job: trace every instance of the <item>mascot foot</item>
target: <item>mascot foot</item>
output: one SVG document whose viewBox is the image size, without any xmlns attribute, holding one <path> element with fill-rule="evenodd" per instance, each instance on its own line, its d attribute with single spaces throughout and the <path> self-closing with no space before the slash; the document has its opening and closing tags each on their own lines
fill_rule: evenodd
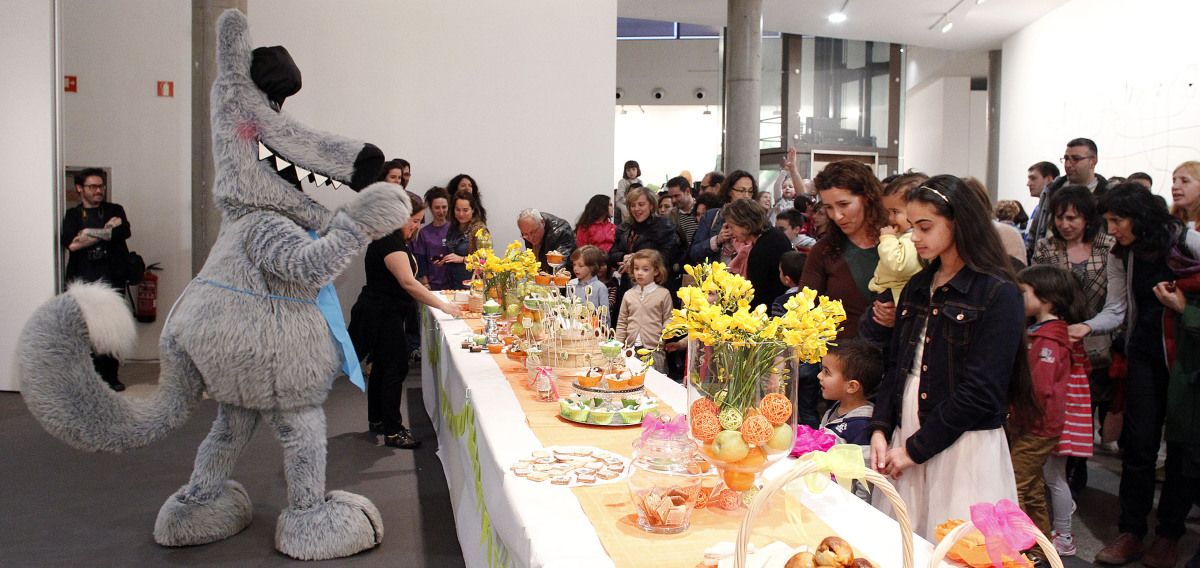
<svg viewBox="0 0 1200 568">
<path fill-rule="evenodd" d="M 366 497 L 343 491 L 331 491 L 322 504 L 306 510 L 285 509 L 279 517 L 276 529 L 276 549 L 293 558 L 303 560 L 324 560 L 349 556 L 377 546 L 382 541 L 383 529 L 381 517 L 376 507 Z"/>
<path fill-rule="evenodd" d="M 186 486 L 166 500 L 160 511 L 155 523 L 154 536 L 156 543 L 165 546 L 186 546 L 206 544 L 227 538 L 243 530 L 250 524 L 252 517 L 251 502 L 243 486 L 235 481 L 227 480 L 221 493 L 213 499 L 203 502 L 193 502 L 185 498 Z"/>
</svg>

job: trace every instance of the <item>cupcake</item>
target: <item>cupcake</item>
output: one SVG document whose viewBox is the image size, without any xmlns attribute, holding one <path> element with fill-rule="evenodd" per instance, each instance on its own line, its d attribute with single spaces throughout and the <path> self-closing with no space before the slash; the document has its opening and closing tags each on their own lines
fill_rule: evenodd
<svg viewBox="0 0 1200 568">
<path fill-rule="evenodd" d="M 622 421 L 626 424 L 636 424 L 642 422 L 644 415 L 644 411 L 639 407 L 626 407 L 619 411 Z"/>
<path fill-rule="evenodd" d="M 615 415 L 614 411 L 606 408 L 598 407 L 590 411 L 590 417 L 589 422 L 600 425 L 608 425 L 612 423 Z"/>
<path fill-rule="evenodd" d="M 590 411 L 586 406 L 580 406 L 578 407 L 573 407 L 566 416 L 570 420 L 583 423 L 587 423 Z"/>
</svg>

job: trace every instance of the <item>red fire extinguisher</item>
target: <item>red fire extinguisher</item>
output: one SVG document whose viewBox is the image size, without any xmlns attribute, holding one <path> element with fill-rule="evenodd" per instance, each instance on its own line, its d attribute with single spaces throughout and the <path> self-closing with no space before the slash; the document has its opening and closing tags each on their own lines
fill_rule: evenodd
<svg viewBox="0 0 1200 568">
<path fill-rule="evenodd" d="M 157 309 L 157 287 L 158 277 L 154 272 L 162 270 L 157 262 L 147 266 L 141 283 L 137 285 L 135 317 L 138 322 L 149 323 L 156 321 Z"/>
</svg>

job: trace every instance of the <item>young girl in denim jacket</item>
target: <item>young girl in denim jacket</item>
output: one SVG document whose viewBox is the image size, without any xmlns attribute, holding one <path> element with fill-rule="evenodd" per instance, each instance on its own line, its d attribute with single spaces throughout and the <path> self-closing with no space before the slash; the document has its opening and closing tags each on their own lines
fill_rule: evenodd
<svg viewBox="0 0 1200 568">
<path fill-rule="evenodd" d="M 908 508 L 914 532 L 932 540 L 936 526 L 950 519 L 969 518 L 971 504 L 1008 499 L 1016 501 L 1017 494 L 1004 427 L 1010 404 L 1035 409 L 1026 357 L 1023 302 L 1010 262 L 991 223 L 987 197 L 974 192 L 956 176 L 938 175 L 908 193 L 906 214 L 913 227 L 912 239 L 918 255 L 931 264 L 911 279 L 902 291 L 890 337 L 887 371 L 877 396 L 872 422 L 871 467 L 891 477 Z"/>
</svg>

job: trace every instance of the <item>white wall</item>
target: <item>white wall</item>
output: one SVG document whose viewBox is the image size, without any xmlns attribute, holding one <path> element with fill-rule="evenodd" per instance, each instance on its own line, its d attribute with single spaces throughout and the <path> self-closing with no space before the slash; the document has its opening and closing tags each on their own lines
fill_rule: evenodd
<svg viewBox="0 0 1200 568">
<path fill-rule="evenodd" d="M 191 279 L 191 3 L 187 0 L 61 0 L 62 18 L 61 42 L 63 74 L 78 76 L 78 92 L 63 94 L 63 166 L 110 166 L 109 198 L 125 208 L 133 231 L 128 247 L 142 255 L 148 264 L 158 262 L 165 269 L 159 273 L 159 317 L 154 324 L 138 324 L 137 359 L 158 359 L 158 339 L 167 311 Z M 157 81 L 174 81 L 174 98 L 157 97 Z"/>
<path fill-rule="evenodd" d="M 711 114 L 703 114 L 705 107 L 693 105 L 653 105 L 640 109 L 636 106 L 627 106 L 623 115 L 618 107 L 616 114 L 613 172 L 620 172 L 626 159 L 636 159 L 643 170 L 641 178 L 644 183 L 663 185 L 668 178 L 677 176 L 683 170 L 690 171 L 694 181 L 699 181 L 705 173 L 715 169 L 721 153 L 721 107 L 710 106 Z"/>
<path fill-rule="evenodd" d="M 987 133 L 987 91 L 970 91 L 970 78 L 988 75 L 987 52 L 960 53 L 910 46 L 906 48 L 904 119 L 903 123 L 901 169 L 913 169 L 933 175 L 945 173 L 986 179 Z"/>
<path fill-rule="evenodd" d="M 612 187 L 617 1 L 569 2 L 534 0 L 516 3 L 495 1 L 396 2 L 388 0 L 362 0 L 332 3 L 318 0 L 250 0 L 248 7 L 251 34 L 255 45 L 286 45 L 304 75 L 304 88 L 286 103 L 285 110 L 311 126 L 376 143 L 390 157 L 404 157 L 414 164 L 410 189 L 420 194 L 433 185 L 444 185 L 455 173 L 466 172 L 478 181 L 497 248 L 520 237 L 514 219 L 521 208 L 535 206 L 573 221 L 591 195 Z M 362 266 L 355 264 L 337 281 L 343 304 L 352 302 L 362 281 Z M 335 204 L 351 195 L 345 189 L 340 196 L 324 191 L 323 202 Z"/>
<path fill-rule="evenodd" d="M 705 89 L 707 94 L 701 104 L 720 105 L 722 88 L 720 73 L 721 62 L 719 54 L 721 39 L 683 39 L 677 40 L 625 40 L 617 42 L 617 61 L 616 86 L 624 91 L 624 96 L 616 104 L 639 105 L 686 105 L 697 104 L 695 89 Z M 651 92 L 656 88 L 664 89 L 664 99 L 655 100 Z"/>
<path fill-rule="evenodd" d="M 1200 158 L 1200 52 L 1195 47 L 1196 24 L 1200 19 L 1200 2 L 1161 0 L 1130 2 L 1119 0 L 1074 0 L 1053 11 L 1006 40 L 1003 45 L 999 189 L 1002 198 L 1022 199 L 1028 210 L 1033 201 L 1024 186 L 1027 167 L 1041 160 L 1057 161 L 1070 138 L 1089 137 L 1097 143 L 1099 150 L 1098 173 L 1125 176 L 1140 169 L 1154 177 L 1154 191 L 1169 199 L 1170 171 L 1182 161 Z"/>
<path fill-rule="evenodd" d="M 54 198 L 56 174 L 54 170 L 53 122 L 57 84 L 54 70 L 53 1 L 44 0 L 9 3 L 0 22 L 0 69 L 4 70 L 6 88 L 0 89 L 0 159 L 0 171 L 5 172 L 4 203 L 7 212 L 4 235 L 5 246 L 0 247 L 0 266 L 7 267 L 3 284 L 0 288 L 0 358 L 0 390 L 18 390 L 15 368 L 14 349 L 22 327 L 35 308 L 54 295 L 56 287 L 54 276 L 56 229 Z"/>
</svg>

